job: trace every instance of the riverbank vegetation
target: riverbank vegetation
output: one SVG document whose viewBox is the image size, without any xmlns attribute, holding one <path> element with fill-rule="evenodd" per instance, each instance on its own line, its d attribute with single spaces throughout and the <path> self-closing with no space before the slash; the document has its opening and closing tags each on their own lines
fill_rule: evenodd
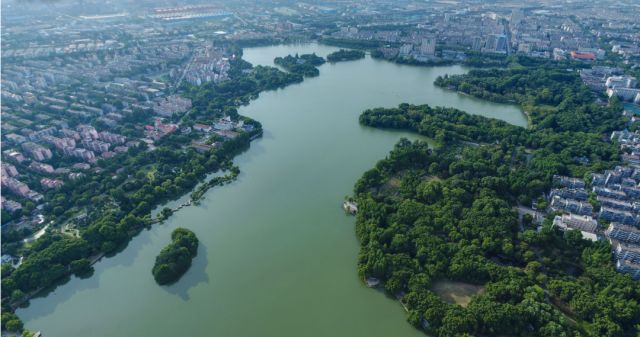
<svg viewBox="0 0 640 337">
<path fill-rule="evenodd" d="M 328 62 L 332 62 L 332 63 L 344 61 L 356 60 L 361 59 L 365 57 L 365 52 L 360 50 L 353 50 L 339 49 L 341 50 L 331 53 L 326 57 Z"/>
<path fill-rule="evenodd" d="M 178 228 L 173 231 L 171 236 L 172 241 L 168 246 L 164 247 L 160 253 L 156 258 L 152 271 L 154 278 L 159 285 L 166 285 L 176 282 L 190 267 L 192 263 L 192 259 L 196 256 L 199 242 L 195 234 L 190 230 L 183 228 Z"/>
<path fill-rule="evenodd" d="M 623 125 L 620 107 L 614 102 L 607 106 L 593 104 L 593 95 L 577 81 L 573 73 L 550 67 L 516 70 L 473 71 L 468 74 L 438 79 L 439 84 L 497 101 L 514 100 L 533 113 L 532 125 L 526 129 L 452 109 L 404 104 L 392 109 L 380 108 L 365 111 L 360 118 L 361 123 L 369 126 L 410 130 L 436 139 L 436 145 L 430 148 L 426 142 L 401 140 L 389 155 L 364 174 L 354 187 L 358 208 L 356 231 L 361 247 L 357 264 L 360 277 L 379 279 L 388 293 L 399 298 L 408 310 L 409 323 L 435 336 L 488 335 L 546 336 L 636 336 L 640 319 L 640 287 L 629 275 L 616 272 L 611 259 L 610 246 L 607 242 L 593 242 L 582 239 L 579 232 L 562 232 L 550 226 L 552 218 L 546 219 L 541 230 L 519 223 L 515 206 L 529 204 L 549 189 L 554 174 L 582 177 L 613 165 L 620 159 L 616 146 L 603 140 L 604 134 Z M 484 287 L 465 307 L 443 301 L 432 287 L 443 279 Z M 583 155 L 589 163 L 575 161 Z"/>
<path fill-rule="evenodd" d="M 229 173 L 224 176 L 219 177 L 215 177 L 197 187 L 191 194 L 191 200 L 197 205 L 201 199 L 204 195 L 206 191 L 215 186 L 221 186 L 229 183 L 235 180 L 240 172 L 239 168 L 236 166 L 232 166 Z"/>
<path fill-rule="evenodd" d="M 314 77 L 319 75 L 319 71 L 317 67 L 327 62 L 321 57 L 314 54 L 305 54 L 301 55 L 295 54 L 295 56 L 289 55 L 282 57 L 277 57 L 274 59 L 274 63 L 282 67 L 291 73 L 307 77 Z"/>
<path fill-rule="evenodd" d="M 584 131 L 601 133 L 624 128 L 624 122 L 620 112 L 620 105 L 616 104 L 606 107 L 596 103 L 592 92 L 584 85 L 576 72 L 570 72 L 557 66 L 544 65 L 519 69 L 507 69 L 473 70 L 466 74 L 440 77 L 435 81 L 436 85 L 465 93 L 480 98 L 496 102 L 509 103 L 517 103 L 530 115 L 534 127 L 538 129 L 552 129 L 556 131 Z"/>
</svg>

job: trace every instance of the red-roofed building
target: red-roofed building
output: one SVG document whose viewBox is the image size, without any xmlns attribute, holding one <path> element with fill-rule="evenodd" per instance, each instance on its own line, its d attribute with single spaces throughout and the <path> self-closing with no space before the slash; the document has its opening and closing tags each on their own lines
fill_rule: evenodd
<svg viewBox="0 0 640 337">
<path fill-rule="evenodd" d="M 596 59 L 596 55 L 594 53 L 590 52 L 585 52 L 571 51 L 570 55 L 572 59 L 576 60 L 585 61 L 592 61 Z"/>
</svg>

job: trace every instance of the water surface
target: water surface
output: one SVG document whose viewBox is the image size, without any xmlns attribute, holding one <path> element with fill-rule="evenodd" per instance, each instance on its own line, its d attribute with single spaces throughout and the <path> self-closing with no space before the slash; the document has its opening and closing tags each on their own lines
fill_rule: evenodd
<svg viewBox="0 0 640 337">
<path fill-rule="evenodd" d="M 242 172 L 235 183 L 209 190 L 200 206 L 180 210 L 164 224 L 158 225 L 134 238 L 122 253 L 97 263 L 93 277 L 83 280 L 74 278 L 46 297 L 32 300 L 29 308 L 17 310 L 29 329 L 42 331 L 46 337 L 81 336 L 87 337 L 264 336 L 301 336 L 398 337 L 423 335 L 408 324 L 401 306 L 381 293 L 367 288 L 357 279 L 356 264 L 358 245 L 354 233 L 354 219 L 345 215 L 339 206 L 360 175 L 387 154 L 400 137 L 416 138 L 411 134 L 361 127 L 357 117 L 365 109 L 378 106 L 394 106 L 403 102 L 450 106 L 524 126 L 527 120 L 515 106 L 489 103 L 434 87 L 432 83 L 438 75 L 465 73 L 460 66 L 425 68 L 398 65 L 368 58 L 361 60 L 320 66 L 320 76 L 280 90 L 265 93 L 239 112 L 261 121 L 265 136 L 253 142 L 249 150 L 235 159 Z M 177 284 L 167 287 L 156 286 L 151 273 L 155 257 L 170 240 L 170 232 L 178 226 L 188 227 L 198 235 L 201 247 L 192 267 Z M 315 52 L 323 56 L 337 49 L 332 47 L 307 44 L 245 49 L 244 58 L 255 64 L 272 65 L 273 57 L 296 53 Z"/>
</svg>

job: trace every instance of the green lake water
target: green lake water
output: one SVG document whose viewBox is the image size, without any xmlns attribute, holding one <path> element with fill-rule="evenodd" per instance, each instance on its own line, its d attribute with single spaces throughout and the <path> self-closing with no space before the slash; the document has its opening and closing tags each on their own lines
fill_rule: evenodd
<svg viewBox="0 0 640 337">
<path fill-rule="evenodd" d="M 252 143 L 250 149 L 235 159 L 242 172 L 236 182 L 207 191 L 201 206 L 188 207 L 176 213 L 166 223 L 155 226 L 134 238 L 123 252 L 96 263 L 94 275 L 87 279 L 74 278 L 43 298 L 32 299 L 30 307 L 17 310 L 29 329 L 42 331 L 45 337 L 235 336 L 301 336 L 398 337 L 423 335 L 407 323 L 404 311 L 399 303 L 363 285 L 356 273 L 357 242 L 354 232 L 354 218 L 344 215 L 340 205 L 359 177 L 387 154 L 401 137 L 416 139 L 416 135 L 367 128 L 358 125 L 358 116 L 364 109 L 380 106 L 391 107 L 403 102 L 456 107 L 469 112 L 502 119 L 517 125 L 526 125 L 526 119 L 518 107 L 486 102 L 434 87 L 433 82 L 438 75 L 465 73 L 465 69 L 458 66 L 436 67 L 410 67 L 367 58 L 362 60 L 321 65 L 319 76 L 281 90 L 262 93 L 259 98 L 239 111 L 263 123 L 264 136 Z M 151 271 L 156 255 L 170 240 L 170 232 L 178 226 L 188 227 L 198 235 L 201 245 L 192 267 L 176 285 L 161 287 L 154 282 Z M 315 52 L 323 57 L 337 48 L 314 44 L 249 48 L 244 51 L 244 58 L 254 64 L 272 65 L 272 58 L 289 54 Z"/>
</svg>

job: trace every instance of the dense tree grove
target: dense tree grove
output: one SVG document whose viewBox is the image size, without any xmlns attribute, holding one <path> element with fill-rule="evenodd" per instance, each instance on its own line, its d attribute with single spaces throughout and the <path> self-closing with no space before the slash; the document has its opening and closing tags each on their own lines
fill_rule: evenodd
<svg viewBox="0 0 640 337">
<path fill-rule="evenodd" d="M 184 228 L 178 228 L 173 231 L 171 236 L 172 242 L 163 249 L 157 257 L 152 271 L 154 278 L 159 285 L 164 285 L 176 282 L 190 267 L 193 259 L 197 254 L 199 242 L 197 238 L 193 232 Z"/>
<path fill-rule="evenodd" d="M 381 161 L 358 181 L 355 189 L 359 206 L 356 231 L 360 241 L 359 272 L 362 277 L 374 277 L 382 280 L 386 291 L 400 297 L 409 310 L 409 322 L 439 336 L 457 336 L 464 333 L 479 335 L 558 336 L 624 336 L 623 331 L 634 331 L 640 319 L 640 287 L 627 275 L 614 272 L 608 244 L 585 241 L 578 234 L 570 232 L 565 235 L 546 224 L 541 233 L 527 227 L 523 232 L 519 227 L 517 215 L 513 208 L 515 196 L 512 191 L 540 188 L 535 181 L 529 186 L 510 186 L 509 166 L 511 154 L 499 145 L 429 149 L 427 143 L 402 140 L 387 158 Z M 433 281 L 445 279 L 484 285 L 487 291 L 475 297 L 467 308 L 445 303 L 429 289 Z M 516 170 L 530 170 L 524 166 Z"/>
<path fill-rule="evenodd" d="M 21 331 L 23 327 L 22 321 L 12 312 L 3 309 L 1 319 L 2 331 L 17 332 Z"/>
<path fill-rule="evenodd" d="M 506 122 L 495 119 L 491 119 L 476 115 L 472 115 L 453 108 L 431 107 L 427 105 L 417 106 L 402 104 L 397 108 L 377 108 L 368 110 L 361 114 L 360 123 L 370 126 L 399 129 L 409 129 L 429 137 L 445 142 L 453 139 L 480 142 L 494 142 L 511 136 L 520 137 L 527 131 L 523 128 L 514 126 Z"/>
<path fill-rule="evenodd" d="M 325 63 L 325 60 L 321 57 L 314 54 L 306 54 L 300 55 L 296 54 L 295 56 L 289 55 L 285 57 L 277 57 L 274 59 L 274 63 L 284 68 L 291 73 L 308 77 L 314 77 L 319 75 L 319 71 L 316 67 Z"/>
<path fill-rule="evenodd" d="M 341 50 L 331 53 L 326 57 L 327 61 L 334 63 L 337 62 L 361 59 L 365 57 L 365 52 L 360 50 L 353 50 L 339 49 Z"/>
<path fill-rule="evenodd" d="M 361 247 L 358 263 L 361 277 L 379 279 L 388 293 L 401 299 L 407 309 L 409 323 L 436 336 L 636 336 L 640 331 L 640 287 L 630 276 L 615 272 L 609 243 L 585 241 L 577 231 L 562 232 L 551 227 L 551 216 L 537 232 L 526 220 L 520 225 L 514 207 L 521 203 L 527 204 L 549 189 L 554 173 L 582 177 L 615 164 L 620 156 L 616 145 L 603 141 L 603 133 L 623 126 L 619 106 L 613 101 L 608 107 L 592 104 L 593 96 L 576 79 L 573 73 L 556 69 L 532 69 L 477 71 L 464 75 L 440 78 L 438 84 L 497 101 L 516 101 L 532 114 L 532 124 L 527 129 L 452 109 L 402 104 L 397 108 L 378 108 L 365 111 L 359 119 L 362 124 L 378 127 L 411 130 L 437 140 L 433 149 L 425 143 L 402 140 L 386 158 L 364 174 L 354 187 L 359 209 L 355 228 Z M 483 286 L 485 291 L 475 295 L 467 307 L 445 303 L 430 287 L 438 280 L 460 281 Z M 589 163 L 575 159 L 587 158 Z"/>
<path fill-rule="evenodd" d="M 466 74 L 441 77 L 436 80 L 436 85 L 446 87 L 481 98 L 497 102 L 515 102 L 521 105 L 531 118 L 534 126 L 539 129 L 549 128 L 559 131 L 588 131 L 601 133 L 606 131 L 619 130 L 623 128 L 623 123 L 618 106 L 604 107 L 594 102 L 593 93 L 584 85 L 576 72 L 571 72 L 556 65 L 542 65 L 540 66 L 501 70 L 494 69 L 478 70 L 473 70 Z"/>
<path fill-rule="evenodd" d="M 12 295 L 17 290 L 21 292 L 26 293 L 47 284 L 51 284 L 56 280 L 68 274 L 72 262 L 80 260 L 88 256 L 91 250 L 89 245 L 84 239 L 76 239 L 61 235 L 48 235 L 43 237 L 35 243 L 32 249 L 32 253 L 16 270 L 11 273 L 9 277 L 3 277 L 2 284 L 2 294 Z"/>
<path fill-rule="evenodd" d="M 442 145 L 454 146 L 461 141 L 473 142 L 477 145 L 486 143 L 499 144 L 504 161 L 504 171 L 500 174 L 505 183 L 504 187 L 521 203 L 528 204 L 550 188 L 553 175 L 557 174 L 583 177 L 587 174 L 612 166 L 619 159 L 619 151 L 616 145 L 602 140 L 602 135 L 595 133 L 562 131 L 556 132 L 550 129 L 537 130 L 514 126 L 502 121 L 469 114 L 452 108 L 432 107 L 426 105 L 416 106 L 402 103 L 398 108 L 376 108 L 365 111 L 360 117 L 360 122 L 365 125 L 378 127 L 411 130 L 432 138 Z M 578 162 L 576 158 L 589 158 L 589 164 Z"/>
</svg>

